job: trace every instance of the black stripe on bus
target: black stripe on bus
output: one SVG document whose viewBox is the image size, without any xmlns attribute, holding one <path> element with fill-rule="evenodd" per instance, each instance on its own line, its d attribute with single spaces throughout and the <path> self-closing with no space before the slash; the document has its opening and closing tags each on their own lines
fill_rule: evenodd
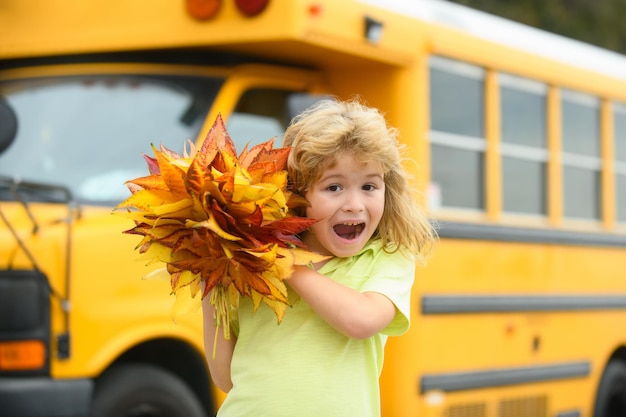
<svg viewBox="0 0 626 417">
<path fill-rule="evenodd" d="M 582 415 L 581 411 L 577 410 L 570 410 L 562 412 L 561 412 L 556 415 L 556 417 L 582 417 Z"/>
<path fill-rule="evenodd" d="M 561 295 L 429 295 L 423 295 L 421 301 L 422 314 L 486 313 L 503 312 L 526 312 L 559 311 L 602 310 L 613 310 L 626 309 L 626 295 L 577 295 L 571 296 Z"/>
<path fill-rule="evenodd" d="M 428 374 L 421 377 L 420 390 L 421 394 L 433 390 L 449 392 L 519 384 L 525 384 L 546 381 L 585 377 L 589 375 L 591 366 L 589 361 L 581 361 L 549 365 L 503 368 L 499 369 L 463 372 L 457 372 L 434 374 Z"/>
<path fill-rule="evenodd" d="M 562 230 L 525 228 L 495 225 L 442 221 L 438 223 L 440 237 L 447 238 L 503 241 L 558 244 L 592 246 L 626 247 L 626 235 L 619 235 L 606 233 L 566 231 Z"/>
</svg>

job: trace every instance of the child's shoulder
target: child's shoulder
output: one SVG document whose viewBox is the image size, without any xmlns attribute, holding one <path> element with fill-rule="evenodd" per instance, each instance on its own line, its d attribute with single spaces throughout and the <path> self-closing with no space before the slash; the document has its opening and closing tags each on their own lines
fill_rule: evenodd
<svg viewBox="0 0 626 417">
<path fill-rule="evenodd" d="M 356 256 L 368 253 L 372 256 L 390 257 L 401 256 L 407 256 L 411 259 L 411 256 L 408 251 L 408 250 L 400 248 L 394 244 L 383 244 L 382 240 L 378 238 L 374 239 L 371 239 L 364 247 Z"/>
<path fill-rule="evenodd" d="M 406 250 L 393 245 L 385 245 L 381 239 L 371 239 L 353 258 L 362 260 L 366 259 L 370 261 L 378 263 L 397 262 L 403 262 L 399 259 L 404 259 L 410 262 L 413 262 L 414 256 Z"/>
</svg>

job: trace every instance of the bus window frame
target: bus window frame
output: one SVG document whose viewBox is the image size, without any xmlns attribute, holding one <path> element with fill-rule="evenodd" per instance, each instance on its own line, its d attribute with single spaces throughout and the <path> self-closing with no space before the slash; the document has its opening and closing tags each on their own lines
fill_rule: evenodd
<svg viewBox="0 0 626 417">
<path fill-rule="evenodd" d="M 562 181 L 562 215 L 564 222 L 569 221 L 579 223 L 585 223 L 599 225 L 602 221 L 604 217 L 603 208 L 603 196 L 606 192 L 601 181 L 604 163 L 602 155 L 602 135 L 601 98 L 593 94 L 561 87 L 560 91 L 561 115 L 560 119 L 561 131 L 561 159 Z M 565 150 L 565 144 L 566 140 L 563 125 L 568 122 L 564 119 L 563 108 L 563 104 L 565 101 L 592 109 L 597 116 L 597 124 L 596 139 L 597 155 L 584 154 Z M 591 190 L 596 197 L 592 200 L 598 203 L 596 217 L 584 217 L 567 214 L 568 202 L 566 192 L 566 168 L 572 168 L 581 171 L 585 171 L 594 175 L 596 179 L 596 188 Z"/>
<path fill-rule="evenodd" d="M 544 126 L 544 140 L 543 147 L 510 143 L 504 141 L 502 127 L 499 133 L 499 147 L 500 151 L 502 187 L 501 194 L 502 216 L 533 219 L 540 222 L 544 221 L 548 215 L 548 163 L 550 158 L 550 154 L 548 148 L 548 131 L 547 127 L 548 121 L 548 97 L 549 87 L 545 82 L 507 73 L 497 73 L 500 103 L 498 109 L 500 113 L 500 121 L 503 117 L 503 106 L 502 89 L 503 87 L 525 93 L 534 94 L 538 96 L 543 96 L 545 101 Z M 545 194 L 544 197 L 544 213 L 529 213 L 506 210 L 505 205 L 504 162 L 505 157 L 510 158 L 514 158 L 520 161 L 544 163 L 543 190 Z"/>
<path fill-rule="evenodd" d="M 613 149 L 612 161 L 613 172 L 615 181 L 613 185 L 615 192 L 614 205 L 615 203 L 615 222 L 618 229 L 626 232 L 626 214 L 620 218 L 620 209 L 626 212 L 626 201 L 621 201 L 620 200 L 619 188 L 620 184 L 626 184 L 626 126 L 624 126 L 624 132 L 617 130 L 615 118 L 618 114 L 626 120 L 626 102 L 615 101 L 611 103 L 611 111 L 612 109 L 611 119 L 613 123 L 613 128 L 611 132 L 612 149 Z M 617 144 L 620 132 L 623 136 L 621 137 L 624 155 L 624 159 L 618 159 Z M 620 207 L 620 202 L 624 202 L 624 207 Z M 622 193 L 626 194 L 626 190 L 622 189 Z M 622 199 L 626 200 L 626 195 Z"/>
<path fill-rule="evenodd" d="M 316 93 L 329 91 L 322 82 L 320 73 L 315 70 L 297 69 L 264 64 L 241 64 L 234 68 L 226 79 L 214 101 L 204 125 L 200 130 L 201 134 L 198 140 L 198 145 L 210 129 L 219 113 L 226 121 L 235 109 L 239 100 L 247 90 L 260 88 L 286 90 L 296 92 L 305 92 Z"/>
<path fill-rule="evenodd" d="M 450 214 L 456 218 L 460 216 L 470 220 L 484 220 L 487 215 L 487 198 L 488 189 L 485 179 L 485 168 L 488 146 L 485 122 L 486 114 L 485 103 L 481 103 L 482 110 L 483 136 L 479 137 L 432 129 L 432 117 L 428 122 L 428 144 L 430 148 L 431 159 L 430 163 L 431 169 L 429 175 L 432 187 L 436 187 L 433 176 L 432 146 L 435 145 L 452 149 L 477 153 L 482 161 L 481 165 L 482 171 L 477 173 L 478 185 L 482 191 L 482 203 L 480 208 L 463 207 L 450 205 L 431 205 L 430 209 L 436 213 L 438 217 Z M 483 86 L 483 99 L 486 99 L 486 94 L 488 70 L 478 65 L 439 55 L 428 55 L 427 71 L 429 75 L 432 69 L 443 71 L 458 76 L 482 82 Z M 430 87 L 430 74 L 429 76 L 429 92 L 433 93 Z M 440 188 L 437 192 L 444 192 Z"/>
</svg>

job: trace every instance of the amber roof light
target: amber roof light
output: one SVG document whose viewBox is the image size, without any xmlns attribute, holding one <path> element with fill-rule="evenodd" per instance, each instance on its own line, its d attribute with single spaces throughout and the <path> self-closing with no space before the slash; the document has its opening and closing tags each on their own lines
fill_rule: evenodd
<svg viewBox="0 0 626 417">
<path fill-rule="evenodd" d="M 206 20 L 211 19 L 216 16 L 221 6 L 221 0 L 186 0 L 186 7 L 189 14 L 193 17 L 198 20 Z"/>
</svg>

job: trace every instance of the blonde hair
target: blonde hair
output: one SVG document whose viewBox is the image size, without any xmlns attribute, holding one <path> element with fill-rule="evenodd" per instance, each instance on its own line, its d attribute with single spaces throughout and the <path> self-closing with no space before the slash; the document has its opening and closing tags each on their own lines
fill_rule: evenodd
<svg viewBox="0 0 626 417">
<path fill-rule="evenodd" d="M 337 163 L 341 155 L 347 152 L 364 162 L 376 161 L 382 165 L 385 185 L 385 205 L 382 218 L 374 237 L 381 239 L 384 249 L 390 252 L 403 248 L 415 254 L 427 255 L 437 237 L 432 224 L 420 206 L 415 202 L 409 186 L 408 175 L 402 165 L 401 146 L 397 141 L 397 130 L 389 126 L 384 117 L 376 108 L 367 107 L 355 99 L 350 101 L 322 100 L 294 118 L 284 134 L 283 145 L 291 147 L 288 162 L 288 167 L 291 190 L 301 195 L 305 194 L 315 181 L 321 177 L 324 167 Z"/>
</svg>

